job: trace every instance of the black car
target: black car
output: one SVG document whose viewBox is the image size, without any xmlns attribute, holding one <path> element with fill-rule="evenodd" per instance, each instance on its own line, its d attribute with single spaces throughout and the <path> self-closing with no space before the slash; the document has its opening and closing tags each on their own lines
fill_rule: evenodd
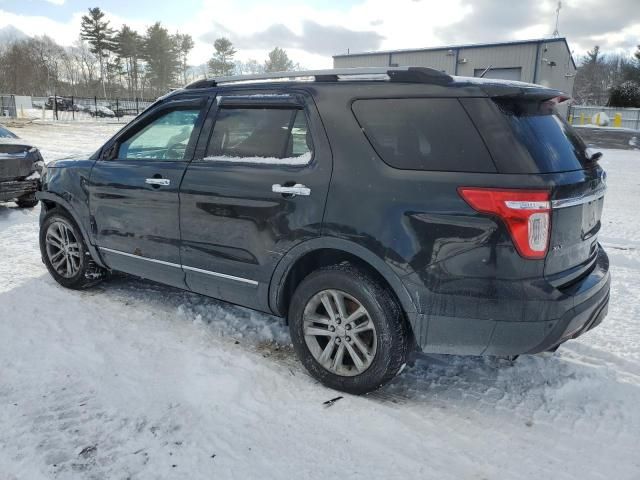
<svg viewBox="0 0 640 480">
<path fill-rule="evenodd" d="M 73 99 L 68 97 L 55 96 L 51 96 L 47 98 L 45 104 L 45 108 L 49 110 L 66 111 L 78 111 L 77 105 L 75 105 Z"/>
<path fill-rule="evenodd" d="M 607 313 L 610 281 L 608 257 L 598 242 L 606 174 L 570 126 L 556 112 L 556 104 L 567 99 L 561 92 L 525 83 L 455 77 L 426 68 L 336 70 L 223 78 L 197 82 L 158 101 L 87 159 L 50 163 L 43 179 L 40 245 L 43 259 L 52 276 L 65 287 L 82 288 L 95 284 L 109 271 L 124 272 L 287 318 L 295 351 L 309 372 L 326 386 L 354 393 L 366 393 L 384 384 L 401 371 L 411 350 L 451 354 L 511 356 L 548 351 L 596 326 Z"/>
<path fill-rule="evenodd" d="M 35 194 L 39 187 L 40 181 L 40 174 L 44 164 L 43 159 L 38 149 L 34 147 L 0 125 L 0 202 L 15 201 L 20 208 L 31 208 L 38 204 Z"/>
</svg>

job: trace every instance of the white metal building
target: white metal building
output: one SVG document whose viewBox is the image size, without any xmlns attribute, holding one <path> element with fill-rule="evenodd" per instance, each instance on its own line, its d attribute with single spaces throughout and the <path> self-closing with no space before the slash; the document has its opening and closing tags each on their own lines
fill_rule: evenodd
<svg viewBox="0 0 640 480">
<path fill-rule="evenodd" d="M 463 45 L 417 49 L 355 53 L 333 56 L 334 68 L 398 66 L 421 66 L 434 68 L 452 75 L 469 76 L 479 76 L 486 70 L 484 77 L 515 80 L 539 84 L 560 90 L 568 93 L 572 93 L 576 67 L 565 37 L 499 43 Z"/>
</svg>

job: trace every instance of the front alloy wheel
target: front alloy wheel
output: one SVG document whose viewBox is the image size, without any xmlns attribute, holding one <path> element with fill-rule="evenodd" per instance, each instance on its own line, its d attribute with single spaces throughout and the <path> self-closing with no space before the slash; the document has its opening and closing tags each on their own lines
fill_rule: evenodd
<svg viewBox="0 0 640 480">
<path fill-rule="evenodd" d="M 57 274 L 65 278 L 71 278 L 78 274 L 82 263 L 82 259 L 80 245 L 71 226 L 61 219 L 58 219 L 48 225 L 45 238 L 46 246 L 46 253 L 50 264 Z"/>
<path fill-rule="evenodd" d="M 83 289 L 96 284 L 104 277 L 105 272 L 94 263 L 86 247 L 81 231 L 69 214 L 61 209 L 54 208 L 48 211 L 42 221 L 39 238 L 42 259 L 53 278 L 62 286 L 73 289 Z"/>
</svg>

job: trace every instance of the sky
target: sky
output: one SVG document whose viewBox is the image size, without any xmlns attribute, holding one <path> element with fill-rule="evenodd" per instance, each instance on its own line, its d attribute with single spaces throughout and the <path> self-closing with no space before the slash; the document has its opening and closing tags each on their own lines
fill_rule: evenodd
<svg viewBox="0 0 640 480">
<path fill-rule="evenodd" d="M 556 0 L 243 0 L 182 0 L 178 1 L 146 0 L 0 0 L 0 28 L 12 26 L 31 36 L 46 34 L 61 44 L 70 45 L 77 40 L 81 18 L 88 8 L 98 6 L 105 11 L 112 27 L 118 28 L 124 23 L 141 32 L 158 20 L 171 31 L 191 34 L 196 44 L 189 60 L 194 65 L 202 64 L 212 56 L 214 39 L 225 35 L 231 40 L 238 51 L 235 58 L 242 60 L 255 59 L 262 63 L 268 52 L 276 46 L 286 49 L 291 58 L 305 68 L 331 68 L 333 55 L 352 52 L 505 41 L 549 37 L 555 28 Z M 598 43 L 602 51 L 619 52 L 632 52 L 640 42 L 640 0 L 563 0 L 558 31 L 566 37 L 577 61 L 589 49 Z"/>
</svg>

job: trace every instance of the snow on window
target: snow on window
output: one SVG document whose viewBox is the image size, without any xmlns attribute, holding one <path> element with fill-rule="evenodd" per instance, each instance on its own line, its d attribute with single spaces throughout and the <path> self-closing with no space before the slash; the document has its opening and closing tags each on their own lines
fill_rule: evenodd
<svg viewBox="0 0 640 480">
<path fill-rule="evenodd" d="M 222 155 L 212 156 L 208 156 L 202 159 L 205 161 L 231 162 L 235 163 L 254 164 L 281 165 L 305 165 L 309 163 L 311 159 L 311 152 L 307 152 L 301 155 L 293 157 L 278 158 L 274 157 L 261 157 L 257 156 L 249 157 L 242 157 Z"/>
</svg>

